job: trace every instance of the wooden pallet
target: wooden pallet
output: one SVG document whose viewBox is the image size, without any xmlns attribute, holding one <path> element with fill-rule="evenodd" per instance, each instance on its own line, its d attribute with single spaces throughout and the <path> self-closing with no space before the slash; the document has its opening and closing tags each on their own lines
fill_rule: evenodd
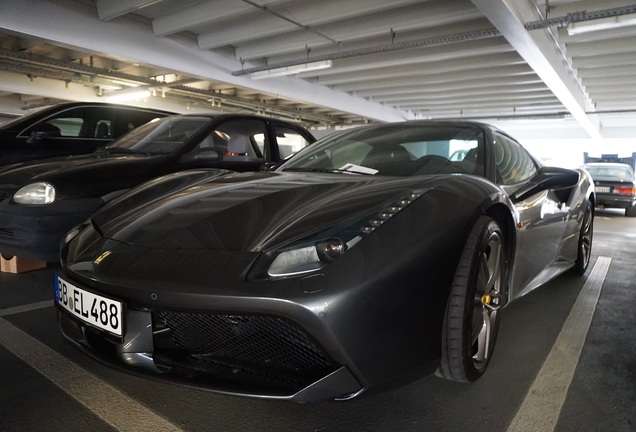
<svg viewBox="0 0 636 432">
<path fill-rule="evenodd" d="M 38 260 L 33 260 L 15 256 L 7 256 L 0 253 L 0 271 L 8 273 L 15 273 L 14 274 L 26 272 L 43 268 L 45 268 L 47 264 L 46 261 Z"/>
</svg>

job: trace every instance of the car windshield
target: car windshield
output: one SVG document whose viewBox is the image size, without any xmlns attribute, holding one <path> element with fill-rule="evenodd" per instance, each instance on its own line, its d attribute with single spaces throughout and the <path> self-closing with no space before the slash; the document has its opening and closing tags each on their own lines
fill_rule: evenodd
<svg viewBox="0 0 636 432">
<path fill-rule="evenodd" d="M 211 118 L 205 117 L 175 116 L 156 119 L 128 133 L 118 140 L 104 147 L 103 151 L 110 152 L 156 154 L 170 154 L 181 148 L 187 140 L 211 122 Z"/>
<path fill-rule="evenodd" d="M 586 165 L 584 168 L 589 172 L 593 179 L 598 180 L 628 181 L 634 180 L 634 173 L 631 167 L 627 165 Z"/>
<path fill-rule="evenodd" d="M 408 176 L 435 174 L 468 174 L 483 175 L 483 151 L 484 143 L 483 132 L 476 126 L 413 123 L 409 125 L 386 125 L 364 127 L 328 136 L 301 151 L 280 167 L 279 171 L 323 172 L 371 175 Z"/>
</svg>

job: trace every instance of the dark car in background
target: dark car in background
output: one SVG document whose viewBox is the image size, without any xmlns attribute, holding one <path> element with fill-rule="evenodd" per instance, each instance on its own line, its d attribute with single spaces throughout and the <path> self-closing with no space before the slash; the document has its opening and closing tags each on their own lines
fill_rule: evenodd
<svg viewBox="0 0 636 432">
<path fill-rule="evenodd" d="M 74 154 L 90 153 L 128 132 L 156 118 L 174 114 L 164 111 L 103 103 L 72 102 L 55 105 L 17 119 L 0 126 L 0 166 L 27 161 Z"/>
<path fill-rule="evenodd" d="M 61 273 L 57 276 L 55 295 L 61 331 L 74 345 L 111 366 L 160 379 L 237 395 L 304 401 L 352 398 L 371 387 L 436 371 L 443 377 L 460 382 L 476 381 L 486 370 L 494 350 L 501 308 L 567 270 L 582 276 L 590 263 L 594 212 L 592 179 L 586 171 L 544 167 L 512 138 L 495 128 L 480 123 L 412 121 L 360 127 L 323 138 L 292 157 L 274 172 L 227 173 L 207 170 L 182 171 L 144 184 L 107 204 L 69 234 L 61 251 Z"/>
<path fill-rule="evenodd" d="M 598 162 L 600 163 L 588 163 L 583 166 L 590 174 L 594 180 L 596 196 L 596 206 L 602 208 L 620 208 L 625 209 L 625 216 L 632 217 L 636 217 L 636 180 L 634 171 L 631 166 L 622 163 L 618 163 Z"/>
<path fill-rule="evenodd" d="M 202 115 L 170 116 L 154 120 L 134 130 L 114 142 L 91 154 L 63 157 L 12 165 L 0 170 L 0 254 L 50 262 L 58 260 L 59 244 L 68 231 L 108 201 L 141 183 L 172 172 L 195 168 L 215 168 L 239 171 L 256 171 L 265 163 L 276 162 L 314 141 L 313 135 L 300 125 L 258 116 L 225 114 L 221 115 Z"/>
</svg>

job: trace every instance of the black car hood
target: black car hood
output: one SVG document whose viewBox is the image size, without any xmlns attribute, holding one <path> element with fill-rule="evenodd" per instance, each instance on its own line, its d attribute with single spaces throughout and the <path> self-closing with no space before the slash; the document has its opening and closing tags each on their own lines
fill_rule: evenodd
<svg viewBox="0 0 636 432">
<path fill-rule="evenodd" d="M 137 154 L 126 155 L 99 152 L 88 155 L 72 156 L 22 163 L 8 166 L 0 170 L 0 184 L 7 185 L 22 186 L 33 182 L 44 181 L 52 183 L 54 186 L 63 188 L 65 193 L 83 195 L 89 190 L 94 195 L 103 189 L 107 192 L 123 188 L 129 188 L 138 184 L 142 181 L 161 174 L 162 161 L 167 160 L 166 156 L 152 156 Z M 89 181 L 92 188 L 85 187 Z"/>
<path fill-rule="evenodd" d="M 322 174 L 268 173 L 261 172 L 224 175 L 207 181 L 199 181 L 180 190 L 153 196 L 150 190 L 135 190 L 135 193 L 93 215 L 92 220 L 94 228 L 104 237 L 124 243 L 142 246 L 157 250 L 216 250 L 256 252 L 283 245 L 337 225 L 344 227 L 385 207 L 414 189 L 424 189 L 433 178 L 420 177 L 402 178 L 383 178 L 342 174 Z M 135 195 L 144 196 L 135 204 Z"/>
</svg>

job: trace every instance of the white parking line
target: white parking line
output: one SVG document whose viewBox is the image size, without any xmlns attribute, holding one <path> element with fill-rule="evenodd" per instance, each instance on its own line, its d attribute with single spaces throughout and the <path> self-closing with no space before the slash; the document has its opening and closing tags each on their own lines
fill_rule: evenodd
<svg viewBox="0 0 636 432">
<path fill-rule="evenodd" d="M 555 343 L 520 408 L 508 429 L 509 432 L 539 431 L 546 432 L 554 430 L 571 382 L 589 329 L 605 278 L 612 258 L 604 257 L 599 257 L 596 262 L 571 311 Z"/>
<path fill-rule="evenodd" d="M 7 316 L 20 313 L 51 307 L 54 305 L 53 300 L 44 301 L 20 306 L 4 309 L 0 309 L 0 317 Z"/>
<path fill-rule="evenodd" d="M 106 422 L 118 430 L 181 431 L 182 429 L 156 414 L 149 409 L 80 367 L 0 317 L 0 343 L 10 351 L 51 381 Z"/>
</svg>

